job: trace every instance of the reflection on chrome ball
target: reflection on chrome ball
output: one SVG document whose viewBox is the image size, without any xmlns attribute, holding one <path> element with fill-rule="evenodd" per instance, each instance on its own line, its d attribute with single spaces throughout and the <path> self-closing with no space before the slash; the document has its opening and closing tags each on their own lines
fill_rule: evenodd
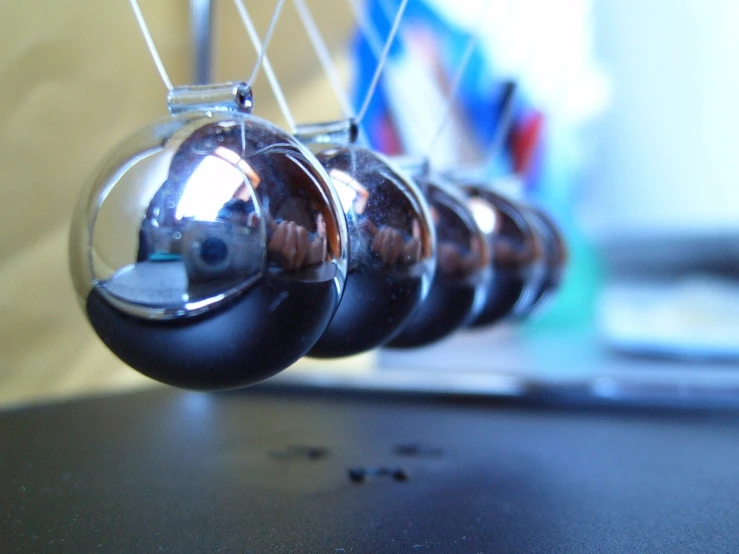
<svg viewBox="0 0 739 554">
<path fill-rule="evenodd" d="M 564 238 L 556 224 L 543 210 L 530 206 L 525 206 L 530 221 L 537 235 L 541 237 L 544 250 L 545 267 L 531 294 L 526 300 L 516 305 L 514 315 L 519 318 L 525 318 L 542 309 L 560 286 L 567 259 L 567 247 Z"/>
<path fill-rule="evenodd" d="M 426 296 L 433 276 L 435 251 L 435 234 L 428 206 L 420 191 L 402 172 L 377 153 L 354 144 L 337 145 L 311 144 L 317 157 L 330 176 L 341 202 L 348 224 L 349 267 L 344 295 L 330 325 L 308 355 L 318 357 L 335 357 L 356 354 L 384 344 L 397 333 Z"/>
<path fill-rule="evenodd" d="M 244 386 L 272 376 L 304 355 L 320 337 L 339 304 L 347 268 L 347 235 L 345 218 L 327 174 L 309 151 L 288 134 L 268 122 L 246 113 L 184 112 L 151 125 L 122 144 L 94 178 L 79 202 L 70 239 L 70 260 L 75 287 L 95 331 L 116 355 L 143 373 L 163 382 L 188 388 L 216 389 Z"/>
<path fill-rule="evenodd" d="M 401 332 L 385 346 L 396 348 L 407 348 L 427 345 L 448 336 L 476 316 L 483 306 L 491 277 L 490 255 L 484 235 L 469 211 L 465 197 L 461 192 L 438 177 L 426 173 L 414 177 L 429 203 L 437 235 L 437 266 L 429 294 L 420 307 L 405 324 Z"/>
<path fill-rule="evenodd" d="M 486 242 L 491 253 L 492 275 L 483 307 L 469 324 L 474 327 L 489 325 L 497 322 L 513 314 L 516 306 L 519 302 L 528 303 L 539 287 L 546 267 L 544 247 L 541 237 L 536 233 L 526 210 L 521 206 L 486 187 L 466 185 L 462 188 L 468 196 L 467 204 L 473 216 L 486 236 Z"/>
</svg>

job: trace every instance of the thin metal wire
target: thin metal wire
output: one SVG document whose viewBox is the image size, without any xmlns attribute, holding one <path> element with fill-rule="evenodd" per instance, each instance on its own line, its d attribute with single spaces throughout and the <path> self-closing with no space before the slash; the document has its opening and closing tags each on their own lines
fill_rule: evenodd
<svg viewBox="0 0 739 554">
<path fill-rule="evenodd" d="M 502 101 L 503 103 L 490 146 L 487 150 L 487 157 L 490 159 L 495 159 L 502 149 L 514 119 L 514 112 L 515 98 L 517 86 L 515 82 L 510 82 L 505 85 Z"/>
<path fill-rule="evenodd" d="M 353 14 L 361 33 L 367 41 L 376 60 L 379 60 L 382 50 L 382 41 L 379 33 L 377 29 L 367 17 L 363 8 L 358 4 L 358 0 L 346 0 Z"/>
<path fill-rule="evenodd" d="M 129 0 L 131 6 L 141 31 L 154 62 L 166 87 L 170 92 L 174 88 L 155 45 L 137 0 Z M 267 48 L 273 34 L 281 12 L 285 0 L 277 0 L 276 7 L 263 43 L 259 46 L 255 45 L 258 55 L 256 62 L 247 83 L 249 86 L 253 86 L 266 54 Z"/>
<path fill-rule="evenodd" d="M 278 22 L 281 11 L 284 4 L 284 0 L 278 0 L 269 26 L 263 42 L 261 48 L 257 48 L 257 52 L 258 56 L 255 65 L 249 78 L 246 83 L 251 87 L 254 83 L 264 60 L 270 42 L 274 31 Z"/>
<path fill-rule="evenodd" d="M 346 0 L 350 7 L 355 17 L 356 22 L 362 36 L 366 39 L 372 53 L 377 62 L 382 54 L 383 46 L 381 36 L 373 21 L 367 16 L 366 12 L 359 3 L 359 0 Z M 426 125 L 421 125 L 418 116 L 411 110 L 404 110 L 404 114 L 408 119 L 414 129 L 420 129 L 426 127 Z M 408 95 L 406 89 L 402 87 L 396 91 L 399 95 L 401 105 L 411 105 L 416 101 Z M 387 2 L 380 0 L 379 5 L 389 24 L 394 16 L 392 9 Z M 406 51 L 411 51 L 402 29 L 400 29 L 396 37 L 401 43 Z M 427 68 L 425 72 L 429 74 L 429 79 L 433 78 Z"/>
<path fill-rule="evenodd" d="M 375 26 L 372 20 L 368 18 L 364 9 L 359 3 L 359 0 L 347 0 L 361 34 L 366 39 L 375 58 L 375 62 L 379 60 L 382 54 L 383 46 L 383 41 L 379 32 Z M 359 127 L 360 137 L 364 143 L 369 144 L 369 139 L 361 126 Z M 411 103 L 404 91 L 400 91 L 405 101 Z M 401 39 L 403 35 L 401 31 L 397 36 Z M 386 17 L 392 18 L 392 13 Z M 388 7 L 384 6 L 383 10 Z"/>
<path fill-rule="evenodd" d="M 367 91 L 361 108 L 355 118 L 358 125 L 366 114 L 373 96 L 378 84 L 381 75 L 388 57 L 389 51 L 395 37 L 399 29 L 403 14 L 409 0 L 402 0 L 394 19 L 393 25 L 387 38 L 370 85 Z"/>
<path fill-rule="evenodd" d="M 343 112 L 346 118 L 350 118 L 355 114 L 338 72 L 336 65 L 333 60 L 326 44 L 308 7 L 304 0 L 293 0 L 293 3 L 324 71 L 327 76 Z"/>
<path fill-rule="evenodd" d="M 440 138 L 442 133 L 449 121 L 454 107 L 454 102 L 459 90 L 461 82 L 475 48 L 480 40 L 487 16 L 488 10 L 493 0 L 489 0 L 484 5 L 479 21 L 478 28 L 469 38 L 456 73 L 453 78 L 446 101 L 446 105 L 443 116 L 426 150 L 428 157 L 432 152 L 434 147 Z M 379 40 L 379 34 L 376 28 L 357 4 L 357 0 L 346 0 L 353 11 L 359 27 L 375 56 L 378 57 L 377 41 Z M 387 2 L 380 2 L 380 6 L 386 17 L 391 18 L 390 9 Z M 509 109 L 506 109 L 504 114 L 506 121 L 501 122 L 503 128 L 508 128 Z M 405 41 L 402 31 L 399 36 L 400 40 Z"/>
<path fill-rule="evenodd" d="M 457 94 L 463 77 L 475 48 L 480 40 L 487 16 L 492 0 L 488 0 L 484 5 L 477 27 L 474 32 L 469 38 L 464 52 L 456 73 L 453 78 L 449 91 L 444 112 L 441 120 L 426 150 L 429 156 L 432 152 L 444 129 L 450 120 Z"/>
<path fill-rule="evenodd" d="M 296 123 L 292 113 L 287 103 L 285 95 L 266 53 L 266 49 L 260 40 L 252 20 L 247 10 L 243 0 L 234 0 L 235 7 L 239 13 L 245 28 L 256 51 L 261 54 L 263 67 L 271 88 L 284 118 L 290 130 L 294 131 L 296 127 Z"/>
<path fill-rule="evenodd" d="M 161 78 L 169 92 L 174 88 L 164 66 L 161 58 L 157 50 L 152 37 L 140 8 L 137 0 L 130 0 L 130 4 L 137 20 L 138 24 L 148 48 L 151 56 L 156 66 Z"/>
<path fill-rule="evenodd" d="M 390 5 L 387 0 L 377 0 L 377 4 L 383 13 L 383 14 L 389 23 L 392 20 L 394 15 L 392 11 L 392 7 Z"/>
</svg>

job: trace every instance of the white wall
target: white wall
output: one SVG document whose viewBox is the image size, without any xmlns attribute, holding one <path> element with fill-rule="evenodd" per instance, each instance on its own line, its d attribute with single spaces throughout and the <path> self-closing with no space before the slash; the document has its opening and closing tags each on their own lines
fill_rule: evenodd
<svg viewBox="0 0 739 554">
<path fill-rule="evenodd" d="M 580 212 L 588 228 L 600 235 L 613 232 L 739 230 L 739 29 L 739 2 L 732 0 L 595 0 L 594 5 L 597 27 L 597 54 L 612 78 L 611 107 L 603 116 L 596 130 L 595 154 Z"/>
</svg>

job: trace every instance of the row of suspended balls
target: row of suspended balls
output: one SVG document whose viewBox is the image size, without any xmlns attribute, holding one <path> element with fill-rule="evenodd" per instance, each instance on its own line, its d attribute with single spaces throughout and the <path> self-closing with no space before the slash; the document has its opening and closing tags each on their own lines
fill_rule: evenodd
<svg viewBox="0 0 739 554">
<path fill-rule="evenodd" d="M 175 110 L 170 102 L 171 117 L 148 126 L 119 146 L 90 182 L 78 205 L 71 232 L 70 257 L 74 284 L 89 320 L 102 341 L 128 365 L 161 382 L 192 389 L 218 389 L 248 386 L 280 372 L 303 356 L 329 358 L 352 355 L 378 347 L 411 348 L 433 343 L 461 328 L 491 325 L 505 318 L 526 316 L 557 288 L 565 260 L 565 247 L 559 232 L 544 212 L 506 199 L 484 183 L 456 183 L 431 171 L 428 164 L 391 160 L 355 142 L 353 132 L 341 138 L 317 132 L 295 136 L 251 114 L 248 101 L 238 110 L 220 104 Z M 239 83 L 233 90 L 241 100 L 250 92 Z"/>
</svg>

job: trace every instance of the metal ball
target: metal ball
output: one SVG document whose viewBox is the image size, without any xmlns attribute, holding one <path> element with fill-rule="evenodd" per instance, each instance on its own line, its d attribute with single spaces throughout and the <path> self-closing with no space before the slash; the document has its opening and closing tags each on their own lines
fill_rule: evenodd
<svg viewBox="0 0 739 554">
<path fill-rule="evenodd" d="M 546 267 L 544 248 L 542 239 L 535 230 L 527 211 L 521 206 L 486 187 L 468 185 L 463 187 L 468 196 L 467 204 L 476 221 L 486 237 L 486 242 L 491 253 L 492 275 L 483 307 L 468 325 L 475 327 L 490 325 L 510 316 L 519 302 L 528 303 L 540 286 Z"/>
<path fill-rule="evenodd" d="M 311 145 L 333 182 L 344 210 L 349 232 L 349 266 L 345 290 L 338 309 L 323 335 L 308 354 L 315 357 L 336 357 L 356 354 L 382 345 L 395 335 L 421 303 L 428 292 L 434 272 L 435 234 L 427 203 L 416 186 L 405 174 L 380 155 L 366 148 L 351 143 L 342 145 Z"/>
<path fill-rule="evenodd" d="M 515 307 L 515 315 L 520 318 L 528 317 L 543 308 L 559 287 L 567 261 L 567 247 L 563 236 L 555 223 L 543 210 L 530 206 L 526 206 L 529 219 L 538 235 L 542 240 L 544 250 L 545 268 L 537 285 L 528 299 Z"/>
<path fill-rule="evenodd" d="M 490 256 L 485 236 L 469 211 L 466 198 L 459 190 L 444 182 L 437 176 L 426 174 L 414 177 L 429 203 L 437 237 L 437 266 L 429 294 L 420 307 L 405 324 L 401 332 L 385 346 L 395 348 L 411 348 L 430 344 L 448 336 L 476 316 L 483 306 L 491 276 Z"/>
<path fill-rule="evenodd" d="M 70 240 L 70 261 L 75 288 L 93 327 L 105 344 L 126 363 L 154 379 L 180 387 L 202 389 L 232 388 L 255 383 L 277 373 L 305 354 L 320 337 L 336 310 L 343 289 L 347 265 L 346 222 L 328 176 L 309 151 L 285 131 L 248 113 L 184 112 L 151 125 L 119 146 L 84 191 L 76 212 Z"/>
</svg>

